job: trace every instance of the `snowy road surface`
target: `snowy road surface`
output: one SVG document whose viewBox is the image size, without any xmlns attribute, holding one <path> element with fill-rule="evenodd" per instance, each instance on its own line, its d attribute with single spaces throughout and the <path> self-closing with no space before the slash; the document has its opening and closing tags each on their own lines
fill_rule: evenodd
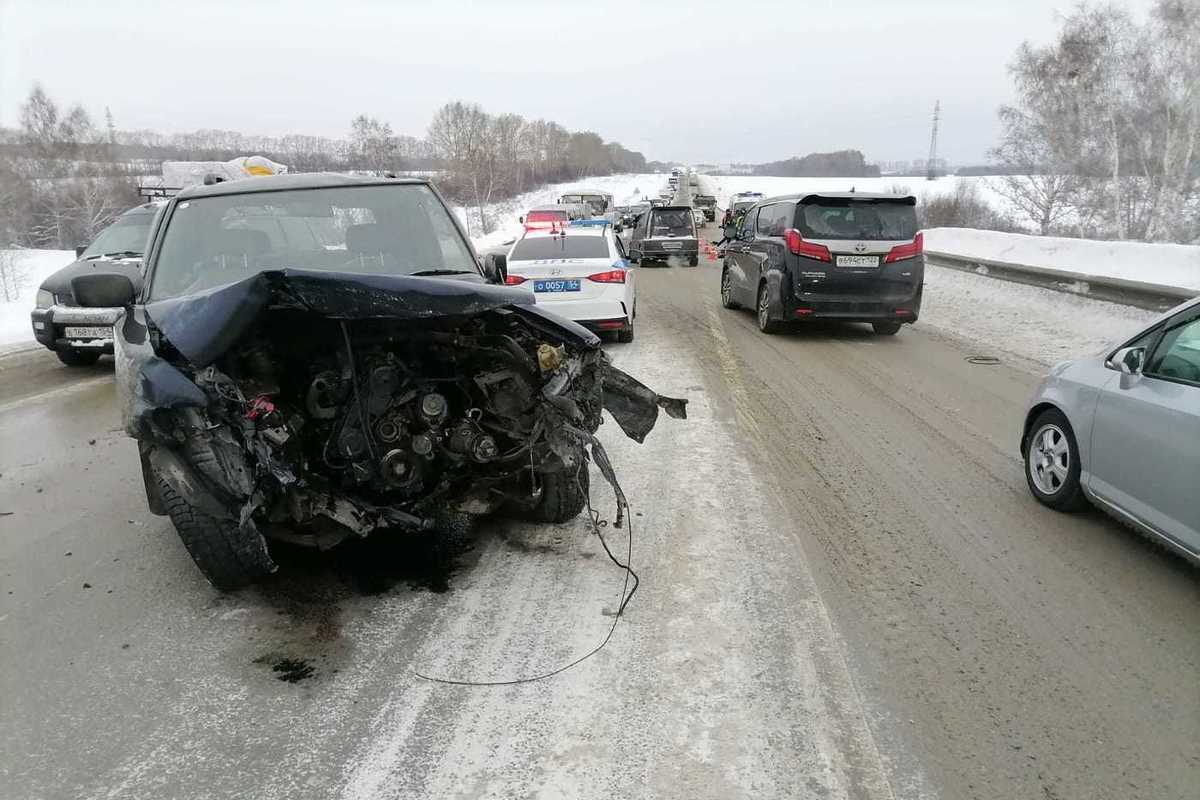
<svg viewBox="0 0 1200 800">
<path fill-rule="evenodd" d="M 548 681 L 496 689 L 424 682 L 413 672 L 483 681 L 528 676 L 569 661 L 604 637 L 623 579 L 581 522 L 540 528 L 504 521 L 484 527 L 471 548 L 445 556 L 385 540 L 325 556 L 285 552 L 280 575 L 258 588 L 220 596 L 201 579 L 167 522 L 146 512 L 134 445 L 120 433 L 107 367 L 70 371 L 43 350 L 0 358 L 0 797 L 7 798 L 634 798 L 1194 798 L 1200 761 L 1200 583 L 1197 572 L 1097 513 L 1056 515 L 1029 499 L 1016 452 L 1019 418 L 1044 356 L 976 329 L 928 296 L 930 322 L 883 339 L 853 325 L 767 338 L 747 313 L 720 310 L 716 264 L 639 271 L 638 341 L 609 347 L 618 364 L 665 393 L 689 397 L 689 421 L 663 420 L 641 447 L 605 427 L 601 431 L 633 507 L 633 561 L 642 585 L 606 650 Z M 611 518 L 611 492 L 596 489 L 597 510 Z M 973 366 L 966 356 L 1000 354 L 999 366 Z M 623 554 L 628 530 L 608 530 L 613 550 Z"/>
</svg>

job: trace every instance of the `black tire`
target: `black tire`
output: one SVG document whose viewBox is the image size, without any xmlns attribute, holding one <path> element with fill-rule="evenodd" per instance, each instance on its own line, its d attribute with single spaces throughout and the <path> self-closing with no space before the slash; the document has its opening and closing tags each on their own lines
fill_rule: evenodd
<svg viewBox="0 0 1200 800">
<path fill-rule="evenodd" d="M 1030 427 L 1023 454 L 1027 484 L 1036 500 L 1046 506 L 1059 511 L 1073 511 L 1086 507 L 1087 501 L 1080 484 L 1079 449 L 1071 426 L 1065 415 L 1057 409 L 1047 409 L 1038 416 Z M 1051 449 L 1058 446 L 1060 441 L 1063 445 L 1062 450 L 1056 453 Z M 1050 466 L 1051 462 L 1057 463 L 1059 469 L 1055 470 Z M 1065 453 L 1066 464 L 1062 464 Z M 1038 483 L 1046 483 L 1045 488 Z"/>
<path fill-rule="evenodd" d="M 617 341 L 620 343 L 633 343 L 635 336 L 632 318 L 627 323 L 626 327 L 617 331 Z"/>
<path fill-rule="evenodd" d="M 689 261 L 689 265 L 692 267 L 697 267 L 699 263 L 699 259 L 698 255 L 696 256 L 692 256 Z"/>
<path fill-rule="evenodd" d="M 756 310 L 756 318 L 760 331 L 770 335 L 779 333 L 782 329 L 782 324 L 778 321 L 770 319 L 768 312 L 769 308 L 768 285 L 765 280 L 760 283 L 757 297 Z"/>
<path fill-rule="evenodd" d="M 55 353 L 59 360 L 65 365 L 73 367 L 78 367 L 94 365 L 99 360 L 101 353 L 94 351 L 83 351 L 71 349 L 56 350 Z"/>
<path fill-rule="evenodd" d="M 581 460 L 579 470 L 570 469 L 541 475 L 542 494 L 537 505 L 531 509 L 530 516 L 534 521 L 550 523 L 561 523 L 573 519 L 580 514 L 586 505 L 589 486 L 589 475 L 586 462 Z"/>
<path fill-rule="evenodd" d="M 876 335 L 896 335 L 902 327 L 902 323 L 896 322 L 879 322 L 871 324 Z"/>
<path fill-rule="evenodd" d="M 277 569 L 268 552 L 265 541 L 257 531 L 241 529 L 235 521 L 218 519 L 192 506 L 161 479 L 157 478 L 158 491 L 166 507 L 167 513 L 184 545 L 203 575 L 218 590 L 231 591 L 262 579 Z"/>
<path fill-rule="evenodd" d="M 720 290 L 722 306 L 727 309 L 735 309 L 739 307 L 733 296 L 732 280 L 727 268 L 722 270 Z"/>
</svg>

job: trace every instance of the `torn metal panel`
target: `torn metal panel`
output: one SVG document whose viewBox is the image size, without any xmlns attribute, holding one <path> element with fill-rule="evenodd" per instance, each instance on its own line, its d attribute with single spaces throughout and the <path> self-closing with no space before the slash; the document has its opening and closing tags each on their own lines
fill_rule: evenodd
<svg viewBox="0 0 1200 800">
<path fill-rule="evenodd" d="M 532 306 L 535 300 L 528 291 L 463 280 L 441 280 L 403 275 L 381 275 L 287 269 L 258 273 L 244 280 L 193 294 L 151 302 L 145 308 L 149 318 L 175 348 L 195 367 L 207 366 L 237 343 L 269 307 L 288 308 L 310 312 L 332 319 L 378 319 L 409 320 L 473 314 L 504 307 Z"/>
<path fill-rule="evenodd" d="M 686 400 L 665 397 L 659 395 L 632 377 L 608 363 L 606 357 L 601 377 L 603 385 L 603 408 L 610 413 L 627 436 L 642 444 L 656 423 L 660 406 L 671 418 L 686 419 Z"/>
</svg>

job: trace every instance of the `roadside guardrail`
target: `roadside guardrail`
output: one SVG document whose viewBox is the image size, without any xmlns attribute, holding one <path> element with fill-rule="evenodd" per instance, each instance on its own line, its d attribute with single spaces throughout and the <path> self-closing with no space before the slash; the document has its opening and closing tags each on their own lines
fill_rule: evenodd
<svg viewBox="0 0 1200 800">
<path fill-rule="evenodd" d="M 927 264 L 954 269 L 1003 280 L 1031 285 L 1071 294 L 1075 294 L 1150 310 L 1163 311 L 1200 294 L 1200 290 L 1189 289 L 1103 276 L 1089 275 L 1043 267 L 991 260 L 936 251 L 927 250 L 925 252 Z"/>
</svg>

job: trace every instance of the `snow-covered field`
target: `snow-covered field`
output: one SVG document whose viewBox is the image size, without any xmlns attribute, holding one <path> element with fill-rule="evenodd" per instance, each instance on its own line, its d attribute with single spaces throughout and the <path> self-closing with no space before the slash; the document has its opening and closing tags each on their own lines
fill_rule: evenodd
<svg viewBox="0 0 1200 800">
<path fill-rule="evenodd" d="M 36 346 L 31 327 L 30 313 L 34 306 L 37 288 L 46 277 L 74 261 L 75 257 L 73 251 L 49 250 L 0 250 L 0 259 L 4 259 L 16 278 L 17 298 L 6 303 L 0 293 L 0 353 Z"/>
</svg>

